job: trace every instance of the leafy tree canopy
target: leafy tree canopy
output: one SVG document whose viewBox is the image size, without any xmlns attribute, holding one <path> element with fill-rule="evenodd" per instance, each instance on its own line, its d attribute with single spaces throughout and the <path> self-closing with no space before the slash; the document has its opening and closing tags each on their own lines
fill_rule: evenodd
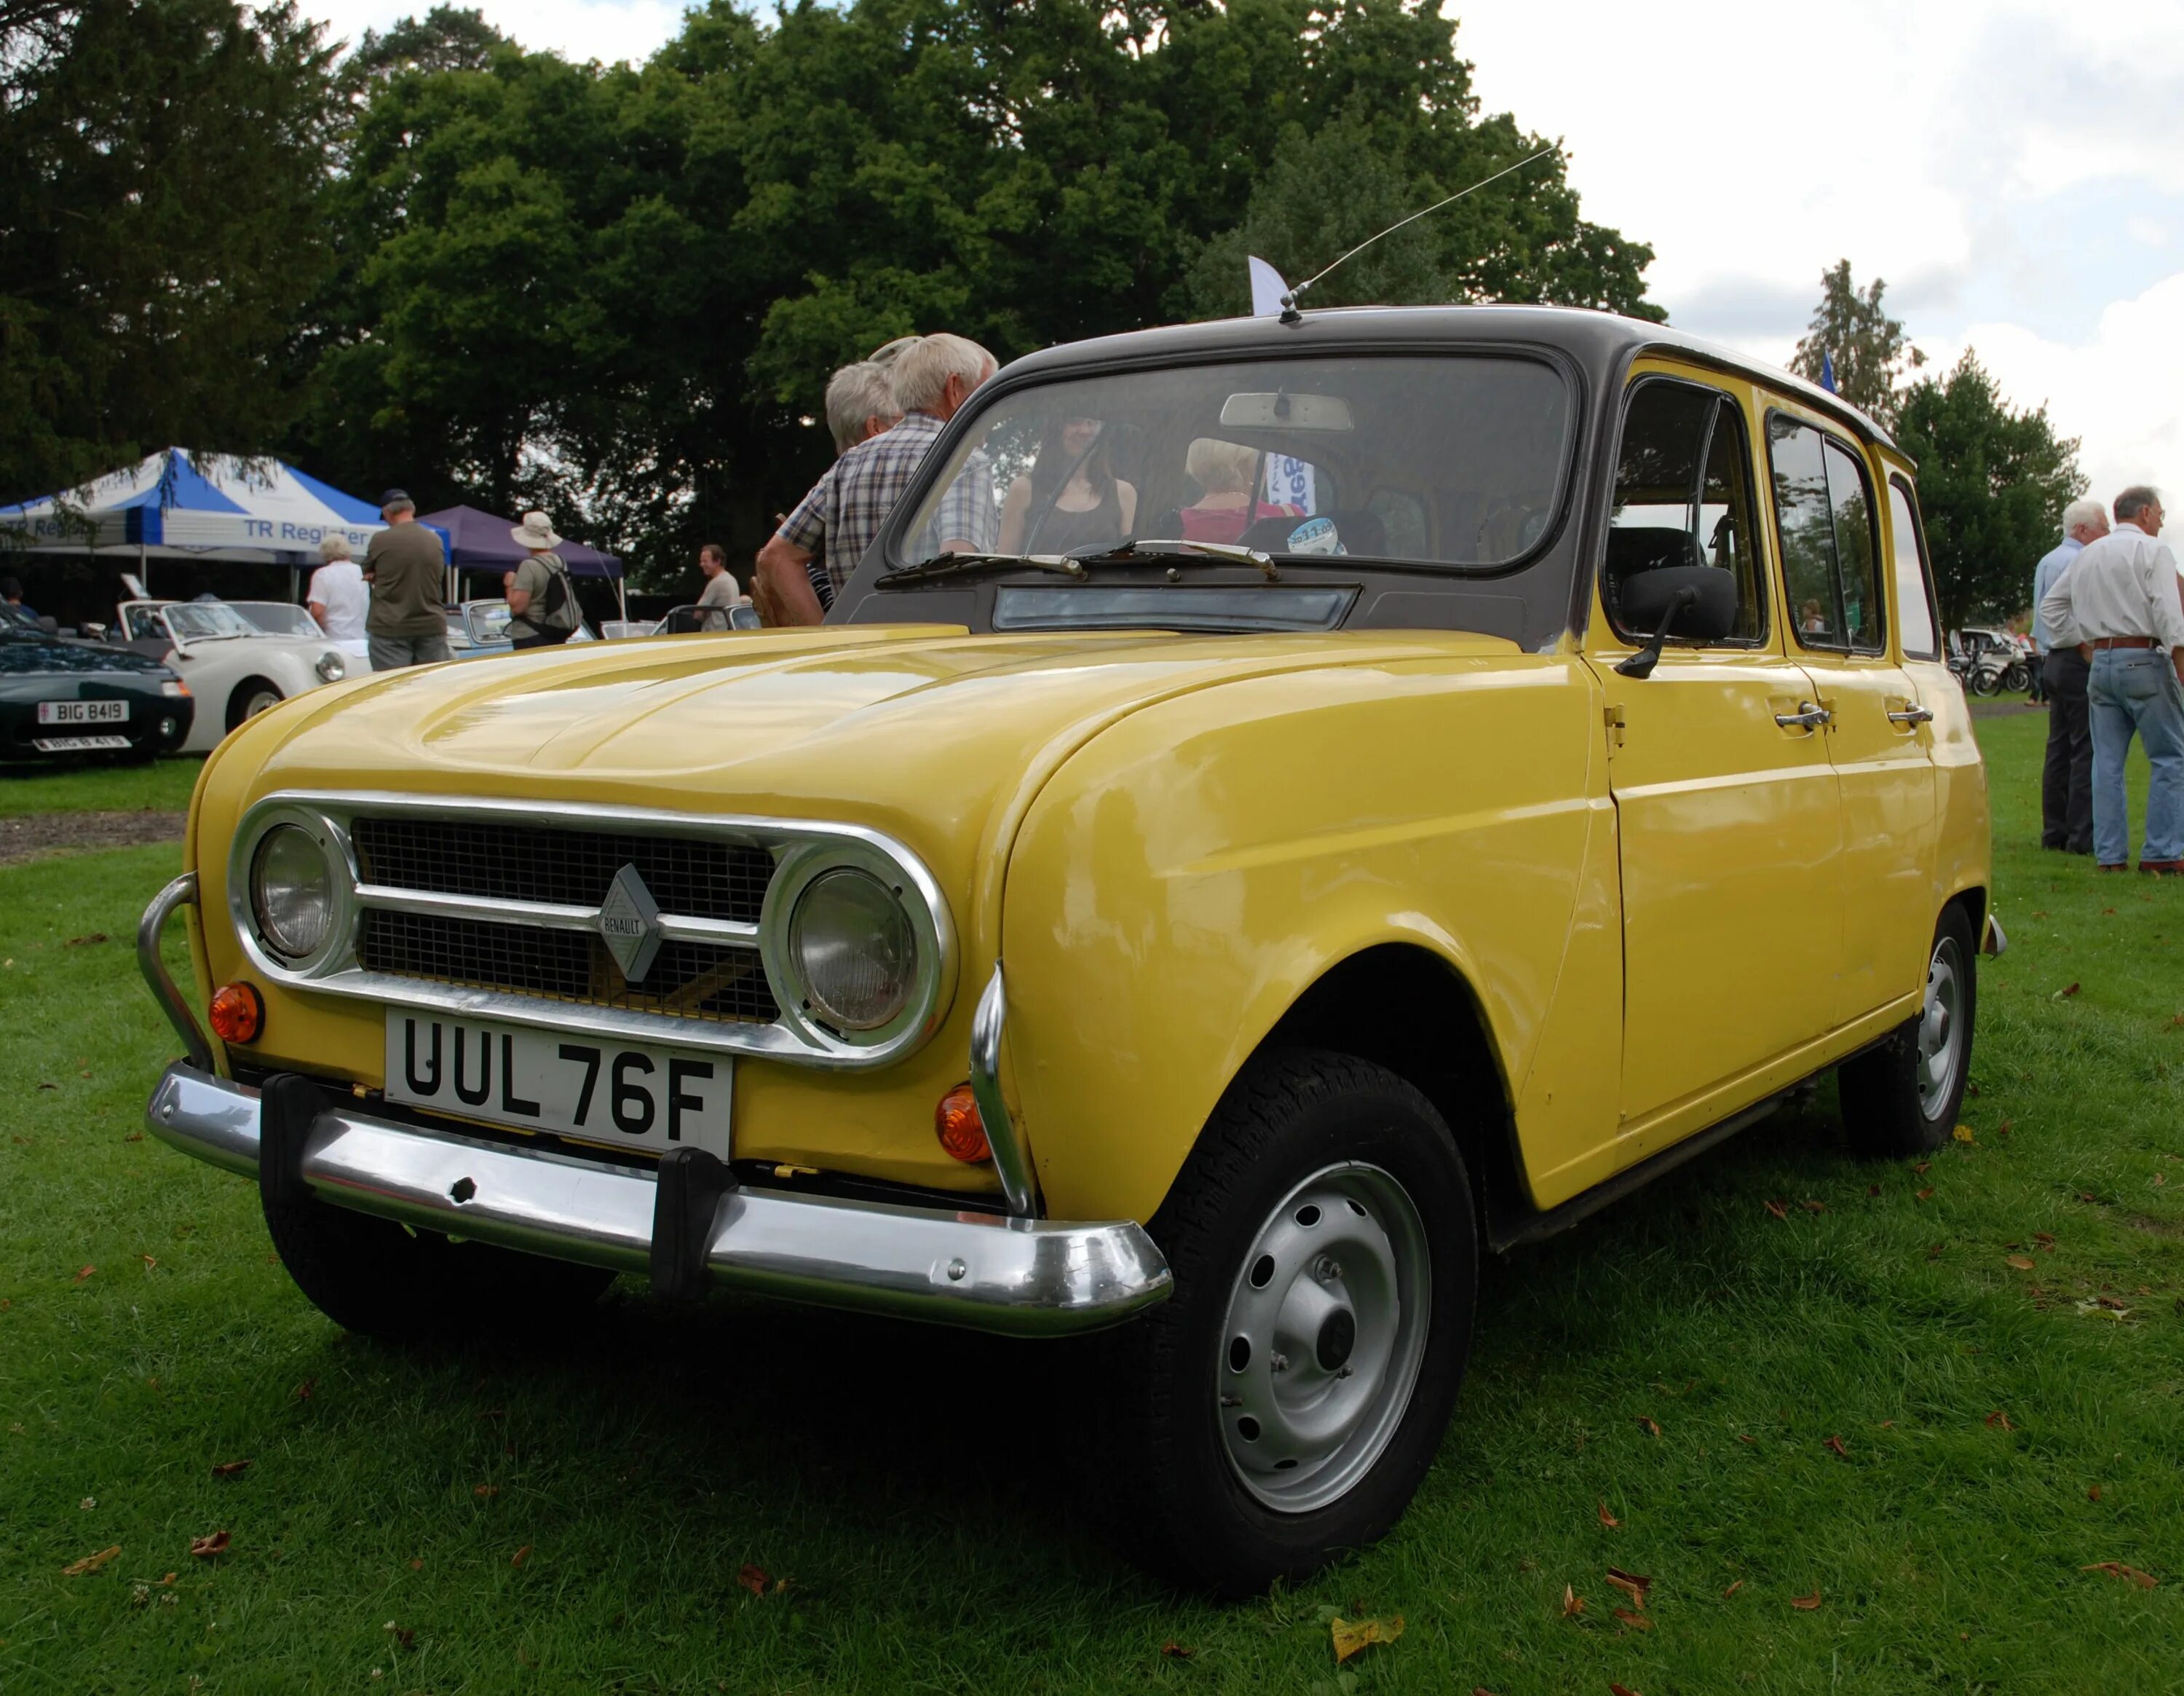
<svg viewBox="0 0 2184 1696">
<path fill-rule="evenodd" d="M 2087 488 L 2077 462 L 2078 439 L 2058 438 L 2042 407 L 2014 410 L 2003 399 L 1993 380 L 1969 350 L 1945 378 L 1924 378 L 1903 392 L 1896 430 L 1900 444 L 1918 462 L 1919 497 L 1942 616 L 1948 628 L 2014 616 L 2028 602 L 2034 564 L 2059 539 L 2062 510 Z"/>
<path fill-rule="evenodd" d="M 1886 283 L 1877 277 L 1862 293 L 1855 286 L 1847 259 L 1822 274 L 1823 293 L 1804 337 L 1798 343 L 1789 369 L 1817 383 L 1831 363 L 1836 393 L 1882 423 L 1893 423 L 1898 401 L 1897 386 L 1906 371 L 1924 366 L 1925 355 L 1909 343 L 1903 322 L 1888 315 L 1882 305 Z"/>
</svg>

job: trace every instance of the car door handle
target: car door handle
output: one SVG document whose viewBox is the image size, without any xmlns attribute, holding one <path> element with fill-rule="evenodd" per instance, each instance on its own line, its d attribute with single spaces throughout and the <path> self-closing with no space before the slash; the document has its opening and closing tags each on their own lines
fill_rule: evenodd
<svg viewBox="0 0 2184 1696">
<path fill-rule="evenodd" d="M 1774 714 L 1774 722 L 1780 728 L 1804 727 L 1809 728 L 1817 728 L 1830 722 L 1831 715 L 1826 706 L 1809 702 L 1801 703 L 1801 710 L 1791 714 Z"/>
<path fill-rule="evenodd" d="M 1915 704 L 1909 704 L 1902 711 L 1891 711 L 1886 715 L 1891 722 L 1908 726 L 1914 726 L 1932 722 L 1935 716 L 1932 711 Z"/>
</svg>

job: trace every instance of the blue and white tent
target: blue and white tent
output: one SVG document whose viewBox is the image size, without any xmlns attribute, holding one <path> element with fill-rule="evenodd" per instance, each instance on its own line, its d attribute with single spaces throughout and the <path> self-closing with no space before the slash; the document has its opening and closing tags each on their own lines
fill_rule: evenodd
<svg viewBox="0 0 2184 1696">
<path fill-rule="evenodd" d="M 0 510 L 0 529 L 14 531 L 31 550 L 94 554 L 141 561 L 181 558 L 254 563 L 315 564 L 320 542 L 332 534 L 344 537 L 360 557 L 373 533 L 384 527 L 377 509 L 276 460 L 170 449 L 73 489 Z"/>
</svg>

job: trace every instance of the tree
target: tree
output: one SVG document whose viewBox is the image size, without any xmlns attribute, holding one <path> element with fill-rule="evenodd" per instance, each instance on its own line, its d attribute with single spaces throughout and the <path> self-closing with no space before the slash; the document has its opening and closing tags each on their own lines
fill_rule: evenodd
<svg viewBox="0 0 2184 1696">
<path fill-rule="evenodd" d="M 1888 316 L 1882 305 L 1886 283 L 1876 277 L 1862 293 L 1854 284 L 1847 259 L 1822 274 L 1823 296 L 1790 362 L 1791 371 L 1817 383 L 1830 365 L 1836 393 L 1886 425 L 1893 422 L 1898 401 L 1897 385 L 1906 370 L 1924 366 L 1925 355 L 1909 343 L 1902 321 Z"/>
<path fill-rule="evenodd" d="M 2062 510 L 2087 487 L 2077 463 L 2078 440 L 2057 437 L 2043 407 L 2014 410 L 2002 398 L 1993 380 L 1969 349 L 1944 379 L 1924 378 L 1903 392 L 1896 430 L 1900 444 L 1919 464 L 1919 494 L 1943 620 L 1953 629 L 1977 620 L 2012 617 L 2027 605 L 2034 564 L 2059 540 Z"/>
<path fill-rule="evenodd" d="M 295 371 L 287 358 L 302 310 L 326 267 L 326 246 L 317 211 L 336 116 L 329 52 L 290 4 L 245 9 L 229 0 L 87 0 L 64 8 L 8 2 L 0 14 L 0 500 L 64 487 L 171 443 L 254 454 L 273 445 L 295 410 Z"/>
<path fill-rule="evenodd" d="M 482 36 L 470 14 L 444 9 L 374 37 L 332 196 L 342 268 L 318 317 L 314 409 L 296 444 L 333 481 L 549 508 L 566 529 L 618 544 L 640 567 L 682 572 L 700 539 L 755 549 L 832 454 L 817 413 L 829 372 L 899 333 L 945 327 L 979 338 L 1005 360 L 1050 343 L 1240 307 L 1243 249 L 1219 259 L 1210 245 L 1243 225 L 1270 259 L 1301 267 L 1533 149 L 1511 118 L 1480 119 L 1451 26 L 1421 0 L 853 0 L 844 6 L 800 0 L 765 24 L 727 0 L 711 0 L 644 67 L 577 65 Z M 1372 285 L 1398 298 L 1562 300 L 1642 312 L 1646 248 L 1581 220 L 1557 155 L 1458 204 L 1323 286 L 1328 304 Z"/>
</svg>

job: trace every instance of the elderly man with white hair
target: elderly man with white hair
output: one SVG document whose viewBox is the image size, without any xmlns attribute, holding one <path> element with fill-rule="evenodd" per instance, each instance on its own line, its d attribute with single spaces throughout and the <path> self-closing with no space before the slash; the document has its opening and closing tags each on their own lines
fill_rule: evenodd
<svg viewBox="0 0 2184 1696">
<path fill-rule="evenodd" d="M 2034 576 L 2032 637 L 2039 656 L 2042 684 L 2050 716 L 2042 782 L 2042 847 L 2086 856 L 2092 851 L 2092 743 L 2087 694 L 2090 664 L 2074 647 L 2057 646 L 2039 611 L 2042 602 L 2086 544 L 2109 533 L 2108 517 L 2099 500 L 2084 498 L 2070 502 L 2063 513 L 2063 541 L 2038 561 Z"/>
<path fill-rule="evenodd" d="M 757 555 L 753 596 L 768 625 L 817 624 L 824 612 L 805 566 L 823 550 L 830 588 L 837 594 L 861 559 L 947 421 L 997 367 L 993 355 L 975 342 L 945 333 L 920 338 L 896 354 L 889 368 L 893 402 L 903 416 L 899 424 L 849 449 L 816 483 Z M 982 551 L 990 549 L 996 520 L 990 473 L 979 455 L 943 496 L 933 551 Z"/>
</svg>

